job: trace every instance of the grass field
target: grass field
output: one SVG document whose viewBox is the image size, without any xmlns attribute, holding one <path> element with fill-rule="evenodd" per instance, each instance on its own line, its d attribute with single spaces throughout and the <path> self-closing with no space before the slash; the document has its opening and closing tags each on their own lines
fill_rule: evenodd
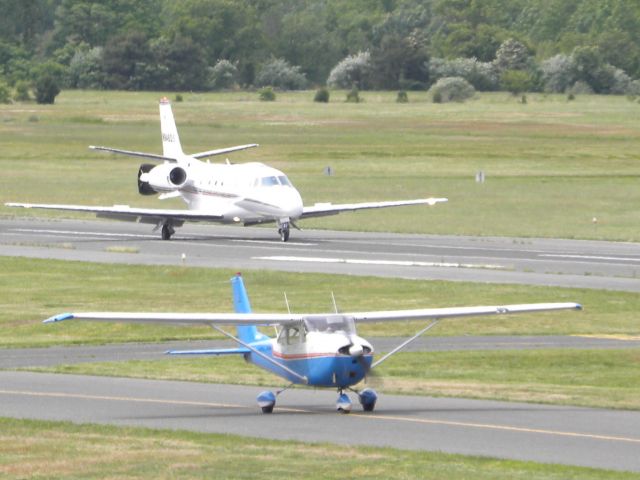
<svg viewBox="0 0 640 480">
<path fill-rule="evenodd" d="M 504 460 L 429 452 L 415 452 L 385 448 L 354 447 L 267 440 L 226 435 L 154 430 L 140 428 L 80 425 L 58 422 L 0 419 L 0 477 L 40 479 L 56 478 L 75 479 L 112 478 L 158 478 L 274 479 L 293 475 L 297 478 L 314 479 L 374 478 L 405 479 L 411 478 L 432 479 L 450 478 L 479 480 L 484 479 L 561 480 L 572 479 L 593 480 L 606 479 L 619 480 L 640 478 L 638 474 L 558 465 Z"/>
<path fill-rule="evenodd" d="M 303 222 L 308 227 L 449 234 L 535 236 L 640 241 L 637 177 L 640 173 L 640 104 L 620 96 L 581 96 L 569 103 L 565 96 L 529 94 L 526 106 L 505 94 L 483 94 L 465 104 L 431 104 L 424 93 L 410 93 L 410 104 L 395 104 L 395 92 L 364 92 L 364 104 L 344 104 L 344 92 L 334 92 L 331 104 L 312 103 L 313 92 L 280 93 L 276 102 L 258 102 L 256 92 L 208 94 L 184 94 L 184 102 L 173 104 L 184 150 L 194 152 L 216 147 L 254 142 L 260 143 L 260 149 L 233 154 L 234 161 L 263 161 L 287 172 L 307 203 L 447 196 L 451 203 L 430 209 L 418 207 L 352 214 Z M 181 206 L 177 200 L 163 202 L 138 196 L 135 182 L 138 160 L 88 151 L 90 143 L 151 152 L 161 152 L 157 103 L 160 93 L 64 91 L 53 106 L 22 104 L 0 106 L 0 167 L 3 173 L 0 201 Z M 474 178 L 479 169 L 486 173 L 486 183 L 476 184 Z M 336 175 L 328 178 L 321 172 L 330 164 Z M 0 215 L 26 214 L 2 207 Z M 31 215 L 70 215 L 38 212 Z"/>
</svg>

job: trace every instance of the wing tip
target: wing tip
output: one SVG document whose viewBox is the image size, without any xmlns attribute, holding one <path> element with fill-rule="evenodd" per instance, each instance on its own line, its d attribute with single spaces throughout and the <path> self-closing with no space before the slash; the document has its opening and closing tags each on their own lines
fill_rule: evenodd
<svg viewBox="0 0 640 480">
<path fill-rule="evenodd" d="M 46 324 L 51 323 L 55 323 L 67 320 L 73 319 L 74 315 L 71 313 L 62 313 L 64 314 L 60 314 L 50 317 L 42 322 Z"/>
</svg>

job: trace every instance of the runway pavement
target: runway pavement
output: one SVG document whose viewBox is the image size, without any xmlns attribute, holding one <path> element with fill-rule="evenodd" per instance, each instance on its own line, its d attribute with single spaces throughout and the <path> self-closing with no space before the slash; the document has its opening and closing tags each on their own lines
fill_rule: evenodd
<svg viewBox="0 0 640 480">
<path fill-rule="evenodd" d="M 179 265 L 244 269 L 271 269 L 287 271 L 368 275 L 403 278 L 526 284 L 633 291 L 640 291 L 640 244 L 633 243 L 484 237 L 464 237 L 323 231 L 294 231 L 289 243 L 280 242 L 273 228 L 250 228 L 191 224 L 179 229 L 171 241 L 161 241 L 148 225 L 92 220 L 83 221 L 28 218 L 2 218 L 0 222 L 0 255 L 117 263 Z"/>
<path fill-rule="evenodd" d="M 445 452 L 633 471 L 640 472 L 640 412 L 618 411 L 455 399 L 381 395 L 376 412 L 366 415 L 355 405 L 352 415 L 340 415 L 334 411 L 336 392 L 296 389 L 280 395 L 274 414 L 261 414 L 254 401 L 261 388 L 168 381 L 157 381 L 16 372 L 0 372 L 0 416 L 54 420 L 66 420 L 81 423 L 102 423 L 235 434 L 280 439 L 358 445 L 384 446 L 416 450 L 436 450 Z"/>
</svg>

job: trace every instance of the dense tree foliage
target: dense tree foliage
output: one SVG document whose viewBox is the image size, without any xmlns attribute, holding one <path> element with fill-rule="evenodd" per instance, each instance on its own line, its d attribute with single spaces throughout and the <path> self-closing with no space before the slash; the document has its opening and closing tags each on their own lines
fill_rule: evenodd
<svg viewBox="0 0 640 480">
<path fill-rule="evenodd" d="M 626 93 L 637 88 L 640 75 L 640 2 L 622 0 L 181 0 L 0 0 L 0 80 L 14 89 L 19 81 L 35 86 L 39 65 L 45 63 L 58 72 L 52 79 L 63 88 L 202 90 L 258 86 L 269 83 L 278 88 L 299 88 L 306 85 L 333 85 L 347 88 L 426 89 L 443 77 L 461 77 L 479 90 L 491 90 L 520 84 L 534 90 L 567 91 L 577 85 L 599 93 Z"/>
</svg>

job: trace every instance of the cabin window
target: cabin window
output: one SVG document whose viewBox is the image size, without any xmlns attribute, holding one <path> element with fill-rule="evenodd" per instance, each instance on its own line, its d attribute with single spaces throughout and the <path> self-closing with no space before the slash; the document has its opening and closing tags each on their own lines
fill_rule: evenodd
<svg viewBox="0 0 640 480">
<path fill-rule="evenodd" d="M 304 325 L 300 324 L 301 325 L 289 326 L 284 327 L 279 331 L 277 339 L 279 344 L 286 345 L 294 345 L 305 342 L 305 337 Z"/>
<path fill-rule="evenodd" d="M 304 323 L 308 332 L 324 332 L 328 333 L 339 332 L 343 332 L 349 334 L 356 334 L 355 323 L 353 318 L 342 315 L 328 315 L 326 316 L 316 316 L 305 318 Z"/>
</svg>

